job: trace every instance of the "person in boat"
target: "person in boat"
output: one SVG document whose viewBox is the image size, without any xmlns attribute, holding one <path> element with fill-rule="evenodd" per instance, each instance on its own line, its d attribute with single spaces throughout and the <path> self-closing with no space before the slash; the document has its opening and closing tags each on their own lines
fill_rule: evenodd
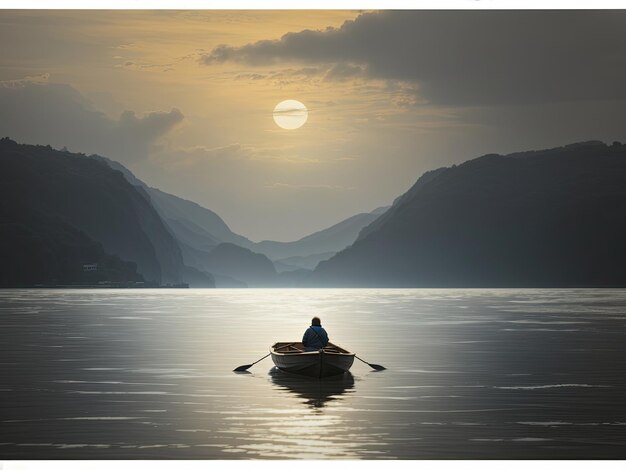
<svg viewBox="0 0 626 470">
<path fill-rule="evenodd" d="M 326 347 L 329 341 L 328 335 L 324 328 L 322 327 L 320 318 L 314 317 L 312 320 L 311 325 L 305 332 L 302 341 L 306 351 L 315 351 Z"/>
</svg>

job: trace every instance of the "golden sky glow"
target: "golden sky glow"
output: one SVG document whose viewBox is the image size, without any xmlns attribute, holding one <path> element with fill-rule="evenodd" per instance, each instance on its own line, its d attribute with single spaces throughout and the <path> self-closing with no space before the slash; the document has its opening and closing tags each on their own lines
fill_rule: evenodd
<svg viewBox="0 0 626 470">
<path fill-rule="evenodd" d="M 121 162 L 147 183 L 217 211 L 234 230 L 253 239 L 290 240 L 320 230 L 354 214 L 390 204 L 425 171 L 491 152 L 505 152 L 552 146 L 593 138 L 610 140 L 621 138 L 613 119 L 624 110 L 624 97 L 583 96 L 533 97 L 533 90 L 510 102 L 497 93 L 507 77 L 487 85 L 482 71 L 498 78 L 490 63 L 507 61 L 496 52 L 472 59 L 477 65 L 473 71 L 466 52 L 455 52 L 479 28 L 468 18 L 469 33 L 461 31 L 462 43 L 456 37 L 458 26 L 449 27 L 445 13 L 420 23 L 420 13 L 361 13 L 354 11 L 0 11 L 0 100 L 8 114 L 0 119 L 0 133 L 25 143 L 42 143 L 87 153 L 99 153 Z M 295 131 L 278 128 L 273 119 L 274 106 L 286 99 L 300 100 L 309 109 L 306 124 Z M 556 128 L 553 119 L 565 115 Z M 448 50 L 443 33 L 451 38 Z M 464 90 L 464 80 L 475 88 Z M 553 88 L 537 85 L 537 91 Z"/>
</svg>

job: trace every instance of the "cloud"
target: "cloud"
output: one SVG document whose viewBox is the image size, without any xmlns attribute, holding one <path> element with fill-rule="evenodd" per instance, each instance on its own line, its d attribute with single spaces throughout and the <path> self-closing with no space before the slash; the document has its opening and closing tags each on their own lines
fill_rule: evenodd
<svg viewBox="0 0 626 470">
<path fill-rule="evenodd" d="M 0 81 L 0 88 L 13 89 L 18 89 L 23 87 L 28 84 L 43 84 L 48 83 L 50 77 L 50 73 L 45 73 L 40 75 L 34 76 L 28 76 L 21 79 Z"/>
<path fill-rule="evenodd" d="M 128 163 L 133 163 L 146 158 L 163 137 L 184 120 L 183 114 L 175 108 L 168 112 L 158 111 L 139 116 L 132 111 L 124 111 L 118 119 L 112 119 L 95 108 L 92 103 L 74 88 L 67 84 L 49 83 L 45 80 L 29 78 L 0 83 L 0 134 L 27 143 L 48 144 L 58 148 L 65 147 L 72 151 L 88 153 L 98 153 Z"/>
<path fill-rule="evenodd" d="M 235 78 L 237 80 L 263 80 L 268 78 L 268 75 L 264 74 L 256 73 L 244 72 L 236 75 Z"/>
<path fill-rule="evenodd" d="M 365 70 L 362 66 L 346 63 L 340 63 L 329 66 L 311 66 L 299 68 L 285 68 L 280 70 L 263 73 L 249 71 L 236 73 L 233 78 L 236 80 L 260 81 L 264 80 L 272 83 L 273 86 L 280 86 L 308 83 L 306 84 L 318 85 L 324 82 L 342 82 L 350 80 L 354 80 L 365 76 Z"/>
<path fill-rule="evenodd" d="M 418 94 L 433 103 L 449 105 L 502 105 L 584 100 L 621 99 L 626 97 L 626 30 L 626 10 L 586 11 L 582 10 L 506 11 L 484 10 L 480 11 L 388 11 L 363 14 L 337 28 L 328 28 L 322 31 L 307 30 L 285 34 L 278 40 L 264 40 L 238 47 L 221 45 L 201 57 L 201 62 L 207 65 L 232 61 L 255 66 L 264 66 L 281 63 L 336 64 L 337 71 L 358 71 L 350 68 L 358 66 L 367 77 L 415 82 L 418 86 Z"/>
<path fill-rule="evenodd" d="M 259 81 L 263 80 L 268 82 L 275 86 L 280 87 L 288 85 L 305 83 L 312 84 L 316 84 L 322 81 L 324 76 L 328 72 L 328 68 L 312 67 L 297 68 L 299 69 L 289 68 L 265 73 L 247 72 L 243 72 L 237 73 L 234 77 L 235 80 Z"/>
<path fill-rule="evenodd" d="M 117 124 L 117 128 L 120 134 L 126 136 L 130 139 L 135 138 L 142 142 L 154 142 L 167 133 L 184 119 L 184 115 L 178 109 L 174 108 L 169 112 L 152 112 L 148 113 L 142 117 L 137 117 L 134 111 L 124 111 L 121 115 Z"/>
<path fill-rule="evenodd" d="M 129 70 L 142 71 L 158 71 L 165 72 L 173 70 L 174 63 L 165 63 L 161 64 L 157 63 L 144 63 L 136 61 L 127 60 L 122 63 L 114 65 L 114 68 L 120 68 Z M 123 57 L 116 56 L 120 58 L 118 59 L 123 59 Z"/>
<path fill-rule="evenodd" d="M 364 68 L 357 65 L 353 65 L 348 63 L 339 63 L 334 65 L 329 69 L 327 71 L 324 77 L 324 81 L 342 81 L 357 78 L 365 74 Z"/>
</svg>

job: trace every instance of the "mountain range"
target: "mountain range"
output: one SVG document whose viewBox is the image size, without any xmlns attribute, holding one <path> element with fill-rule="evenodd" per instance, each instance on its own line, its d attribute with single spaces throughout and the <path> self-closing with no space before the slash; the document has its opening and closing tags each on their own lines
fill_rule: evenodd
<svg viewBox="0 0 626 470">
<path fill-rule="evenodd" d="M 89 157 L 98 160 L 121 172 L 129 183 L 148 195 L 154 207 L 178 242 L 185 263 L 201 271 L 209 272 L 213 275 L 217 287 L 303 286 L 317 264 L 350 245 L 357 237 L 361 229 L 377 218 L 388 207 L 381 207 L 369 213 L 358 214 L 327 228 L 292 242 L 262 241 L 257 243 L 233 232 L 218 214 L 193 202 L 148 186 L 120 163 L 97 155 Z"/>
<path fill-rule="evenodd" d="M 354 241 L 360 229 L 377 216 L 373 214 L 361 214 L 295 242 L 254 242 L 232 231 L 218 214 L 193 202 L 148 186 L 120 163 L 98 155 L 77 154 L 44 146 L 23 145 L 6 138 L 0 141 L 0 167 L 4 183 L 0 189 L 2 239 L 10 242 L 3 245 L 7 253 L 12 253 L 11 262 L 4 264 L 2 285 L 19 285 L 91 282 L 105 277 L 160 285 L 186 283 L 194 287 L 261 287 L 285 285 L 301 285 L 319 261 L 328 258 Z M 64 256 L 55 256 L 46 266 L 59 266 L 58 271 L 38 268 L 36 260 L 45 258 L 42 254 L 26 257 L 7 247 L 22 245 L 27 253 L 36 236 Z M 67 255 L 70 248 L 80 244 L 92 247 L 76 257 Z M 93 273 L 86 275 L 79 267 L 88 264 L 99 264 L 98 277 Z M 125 274 L 115 274 L 104 269 L 105 264 L 118 266 Z M 26 272 L 42 271 L 35 281 L 20 273 L 22 269 Z M 19 260 L 36 259 L 21 267 Z"/>
<path fill-rule="evenodd" d="M 585 142 L 552 149 L 503 155 L 489 154 L 460 164 L 425 172 L 407 192 L 397 197 L 391 206 L 355 215 L 325 229 L 291 242 L 253 241 L 232 231 L 218 214 L 193 202 L 146 185 L 121 164 L 101 156 L 77 154 L 45 146 L 23 145 L 6 138 L 0 140 L 0 286 L 73 285 L 107 282 L 153 285 L 189 284 L 193 287 L 351 286 L 362 287 L 499 287 L 626 286 L 626 245 L 626 146 L 619 143 Z"/>
</svg>

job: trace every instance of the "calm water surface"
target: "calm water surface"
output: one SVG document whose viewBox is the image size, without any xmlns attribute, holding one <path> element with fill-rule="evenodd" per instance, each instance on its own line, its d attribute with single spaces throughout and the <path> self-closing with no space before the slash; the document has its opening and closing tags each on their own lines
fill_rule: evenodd
<svg viewBox="0 0 626 470">
<path fill-rule="evenodd" d="M 0 290 L 0 459 L 235 459 L 266 458 L 465 459 L 626 458 L 626 290 L 527 290 L 313 289 L 163 290 Z M 234 374 L 231 369 L 264 356 L 274 341 L 299 341 L 313 314 L 320 316 L 333 342 L 353 351 L 367 361 L 382 364 L 389 369 L 378 373 L 357 361 L 348 375 L 332 380 L 297 379 L 274 369 L 270 357 L 251 368 L 250 373 Z"/>
</svg>

